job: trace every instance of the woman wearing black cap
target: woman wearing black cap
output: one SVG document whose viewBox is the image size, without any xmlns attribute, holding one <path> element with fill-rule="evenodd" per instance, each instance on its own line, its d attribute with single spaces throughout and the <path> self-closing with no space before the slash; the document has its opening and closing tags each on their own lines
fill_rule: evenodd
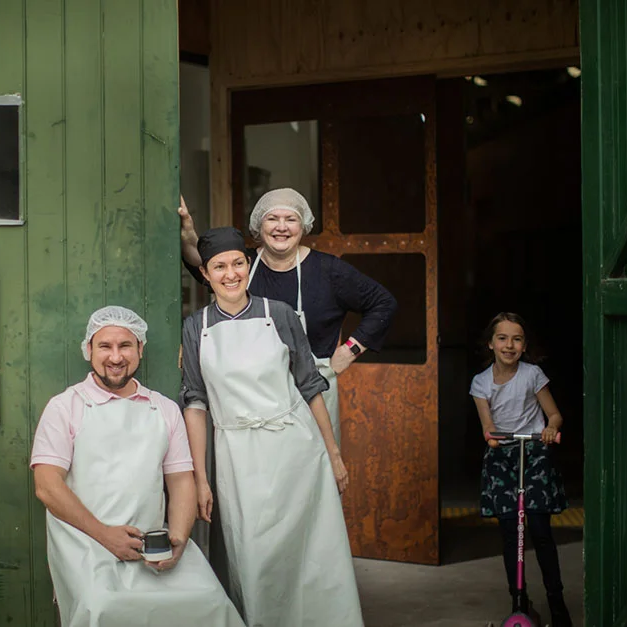
<svg viewBox="0 0 627 627">
<path fill-rule="evenodd" d="M 247 288 L 250 267 L 242 234 L 231 226 L 209 230 L 199 238 L 198 248 L 203 264 L 200 269 L 215 293 L 215 302 L 185 320 L 183 335 L 183 375 L 182 398 L 194 464 L 199 498 L 199 516 L 209 521 L 212 499 L 204 463 L 207 443 L 206 415 L 209 410 L 215 429 L 216 484 L 229 566 L 231 595 L 248 625 L 259 627 L 331 626 L 359 627 L 363 626 L 347 534 L 338 493 L 346 488 L 348 479 L 321 394 L 329 385 L 316 369 L 303 328 L 292 308 L 288 304 L 248 295 Z"/>
<path fill-rule="evenodd" d="M 316 365 L 321 373 L 329 382 L 330 388 L 323 395 L 332 423 L 336 440 L 340 442 L 340 420 L 337 376 L 347 369 L 367 350 L 380 351 L 397 307 L 396 300 L 387 289 L 335 255 L 314 250 L 302 244 L 302 238 L 312 231 L 314 216 L 306 199 L 292 188 L 270 190 L 258 200 L 250 216 L 249 228 L 254 239 L 259 242 L 259 247 L 249 251 L 252 259 L 249 289 L 252 294 L 286 302 L 295 310 L 307 335 Z M 201 261 L 197 251 L 197 238 L 189 212 L 183 200 L 179 210 L 182 228 L 182 249 L 186 266 L 197 280 L 204 281 L 198 270 Z M 339 344 L 343 324 L 349 311 L 360 314 L 361 320 L 346 342 Z"/>
</svg>

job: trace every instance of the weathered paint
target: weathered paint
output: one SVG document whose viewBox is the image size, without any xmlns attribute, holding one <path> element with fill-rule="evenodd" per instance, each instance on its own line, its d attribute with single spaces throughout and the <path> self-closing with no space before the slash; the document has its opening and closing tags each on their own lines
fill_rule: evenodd
<svg viewBox="0 0 627 627">
<path fill-rule="evenodd" d="M 0 625 L 51 626 L 55 624 L 45 552 L 44 510 L 34 497 L 28 463 L 32 436 L 39 416 L 48 399 L 85 375 L 87 368 L 78 347 L 89 313 L 100 305 L 117 303 L 132 307 L 148 319 L 149 337 L 141 378 L 148 385 L 173 397 L 178 387 L 177 353 L 180 335 L 180 286 L 177 207 L 178 191 L 178 61 L 176 0 L 1 0 L 0 11 L 0 94 L 19 94 L 24 98 L 23 137 L 24 158 L 23 197 L 24 226 L 0 227 L 0 470 L 2 497 L 0 520 Z"/>
<path fill-rule="evenodd" d="M 627 187 L 624 182 L 627 165 L 627 7 L 624 0 L 581 0 L 582 108 L 584 303 L 585 477 L 585 612 L 587 627 L 624 627 L 627 623 L 627 463 L 624 458 L 627 444 L 627 372 L 624 365 L 627 354 L 627 280 L 625 276 L 625 263 L 627 259 Z"/>
</svg>

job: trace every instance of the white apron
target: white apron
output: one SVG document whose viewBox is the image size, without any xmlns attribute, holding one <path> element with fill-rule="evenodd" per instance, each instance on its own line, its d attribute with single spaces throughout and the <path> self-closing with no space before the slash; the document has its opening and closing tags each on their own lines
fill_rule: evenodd
<svg viewBox="0 0 627 627">
<path fill-rule="evenodd" d="M 140 561 L 121 561 L 92 538 L 47 512 L 48 558 L 63 627 L 168 627 L 183 624 L 187 627 L 243 627 L 243 623 L 197 546 L 191 540 L 174 570 L 157 573 Z M 168 445 L 167 425 L 153 401 L 148 404 L 121 398 L 98 405 L 75 386 L 74 390 L 85 400 L 83 423 L 75 439 L 72 465 L 66 480 L 68 486 L 96 518 L 109 525 L 132 525 L 144 531 L 162 528 L 164 523 L 164 497 L 162 464 Z"/>
<path fill-rule="evenodd" d="M 341 431 L 339 409 L 339 397 L 337 375 L 330 365 L 330 358 L 319 358 L 312 352 L 315 364 L 320 373 L 326 378 L 329 383 L 329 389 L 322 393 L 331 422 L 336 443 L 340 446 Z M 298 288 L 297 299 L 297 308 L 295 311 L 307 335 L 307 329 L 306 316 L 302 306 L 301 279 L 301 274 L 300 251 L 297 249 L 296 263 Z M 262 256 L 263 250 L 258 253 L 249 276 L 248 288 L 249 288 Z"/>
<path fill-rule="evenodd" d="M 265 318 L 222 321 L 207 329 L 207 307 L 203 313 L 203 328 L 200 347 L 200 363 L 215 429 L 216 481 L 221 521 L 228 559 L 231 597 L 239 608 L 248 627 L 363 627 L 350 549 L 338 491 L 325 445 L 314 417 L 295 385 L 289 366 L 289 349 L 281 340 L 270 317 L 268 301 L 264 298 Z"/>
</svg>

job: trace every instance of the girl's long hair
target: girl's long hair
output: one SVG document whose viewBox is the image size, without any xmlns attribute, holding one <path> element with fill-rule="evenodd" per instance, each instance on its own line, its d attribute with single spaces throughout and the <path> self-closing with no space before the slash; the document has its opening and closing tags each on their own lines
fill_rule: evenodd
<svg viewBox="0 0 627 627">
<path fill-rule="evenodd" d="M 522 328 L 524 334 L 526 347 L 520 359 L 522 361 L 534 364 L 540 360 L 539 356 L 535 354 L 535 348 L 531 334 L 525 321 L 520 315 L 512 312 L 500 312 L 492 319 L 486 328 L 483 335 L 482 349 L 485 359 L 485 366 L 491 365 L 495 359 L 493 351 L 489 349 L 488 345 L 492 340 L 496 328 L 499 323 L 506 321 L 517 324 Z"/>
</svg>

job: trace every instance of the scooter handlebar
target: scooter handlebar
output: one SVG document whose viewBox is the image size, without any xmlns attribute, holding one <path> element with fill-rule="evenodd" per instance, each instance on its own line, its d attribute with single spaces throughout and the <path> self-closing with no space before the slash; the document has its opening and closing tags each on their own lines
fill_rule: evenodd
<svg viewBox="0 0 627 627">
<path fill-rule="evenodd" d="M 492 432 L 486 431 L 484 435 L 486 441 L 490 439 L 501 440 L 541 440 L 542 434 L 538 433 L 528 434 L 520 434 L 505 432 Z M 561 440 L 561 432 L 558 432 L 554 441 L 556 444 L 560 444 Z"/>
</svg>

